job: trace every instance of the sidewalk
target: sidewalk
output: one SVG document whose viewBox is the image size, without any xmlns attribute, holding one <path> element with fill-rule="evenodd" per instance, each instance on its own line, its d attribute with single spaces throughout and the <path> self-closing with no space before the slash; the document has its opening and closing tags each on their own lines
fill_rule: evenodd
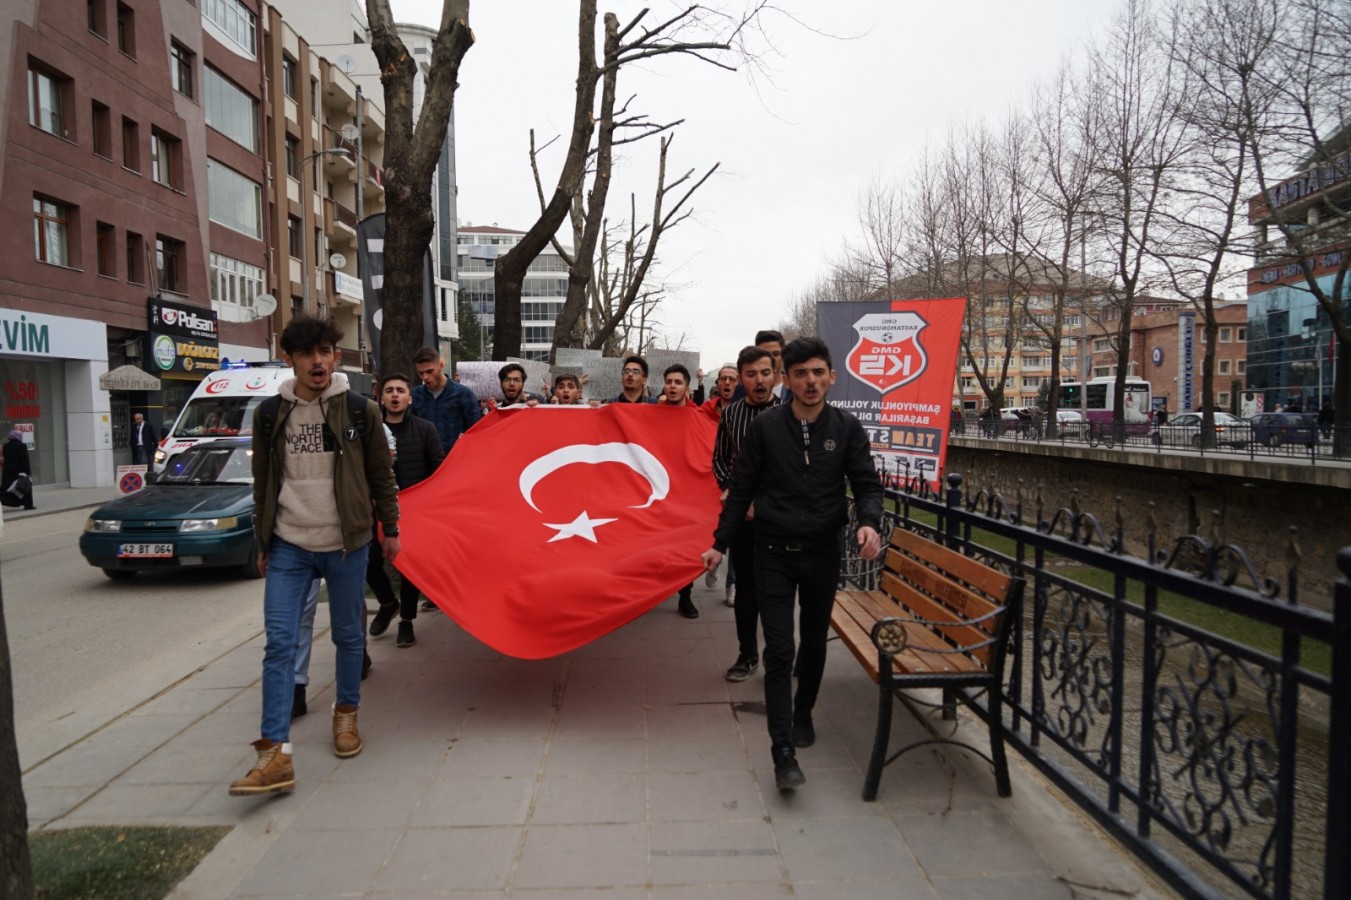
<svg viewBox="0 0 1351 900">
<path fill-rule="evenodd" d="M 296 792 L 261 798 L 229 798 L 226 785 L 249 768 L 257 735 L 262 637 L 238 647 L 24 775 L 32 829 L 87 825 L 233 825 L 233 829 L 174 894 L 180 898 L 336 896 L 493 897 L 722 898 L 942 898 L 1153 897 L 1155 889 L 1123 852 L 1107 843 L 1013 756 L 1014 797 L 998 799 L 988 764 L 960 750 L 918 749 L 887 769 L 875 804 L 859 799 L 875 714 L 875 688 L 847 651 L 833 645 L 816 717 L 818 744 L 798 754 L 809 781 L 793 795 L 774 790 L 760 676 L 732 685 L 722 675 L 737 653 L 731 610 L 699 582 L 694 596 L 704 615 L 694 622 L 677 616 L 673 599 L 600 641 L 558 659 L 525 662 L 499 656 L 438 613 L 418 616 L 416 647 L 396 650 L 391 631 L 369 643 L 374 666 L 364 686 L 360 722 L 365 748 L 358 757 L 339 761 L 331 752 L 332 654 L 326 631 L 318 632 L 307 714 L 294 727 Z M 901 711 L 895 742 L 917 740 L 921 727 Z M 984 742 L 984 728 L 969 720 L 960 727 Z"/>
<path fill-rule="evenodd" d="M 93 508 L 122 496 L 115 484 L 102 487 L 86 488 L 52 487 L 37 486 L 34 490 L 34 501 L 35 509 L 30 511 L 19 508 L 3 507 L 3 517 L 6 524 L 34 517 L 81 508 Z"/>
</svg>

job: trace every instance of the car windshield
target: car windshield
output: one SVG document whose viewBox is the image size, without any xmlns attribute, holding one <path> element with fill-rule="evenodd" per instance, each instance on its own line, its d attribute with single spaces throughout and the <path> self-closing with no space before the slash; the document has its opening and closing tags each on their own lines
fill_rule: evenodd
<svg viewBox="0 0 1351 900">
<path fill-rule="evenodd" d="M 215 437 L 251 434 L 253 409 L 264 397 L 255 396 L 197 397 L 191 400 L 176 424 L 173 433 L 173 437 Z"/>
<path fill-rule="evenodd" d="M 206 443 L 190 448 L 172 458 L 156 484 L 252 484 L 252 447 L 246 444 L 229 442 L 220 444 Z"/>
</svg>

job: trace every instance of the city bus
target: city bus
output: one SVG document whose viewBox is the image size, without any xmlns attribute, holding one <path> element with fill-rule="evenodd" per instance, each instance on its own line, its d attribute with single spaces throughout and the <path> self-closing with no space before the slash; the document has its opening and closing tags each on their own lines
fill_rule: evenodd
<svg viewBox="0 0 1351 900">
<path fill-rule="evenodd" d="M 1114 421 L 1114 393 L 1116 376 L 1094 378 L 1086 382 L 1063 383 L 1059 386 L 1058 409 L 1083 410 L 1091 429 Z M 1152 393 L 1150 383 L 1144 379 L 1128 376 L 1125 380 L 1123 420 L 1127 434 L 1147 432 L 1150 426 Z"/>
</svg>

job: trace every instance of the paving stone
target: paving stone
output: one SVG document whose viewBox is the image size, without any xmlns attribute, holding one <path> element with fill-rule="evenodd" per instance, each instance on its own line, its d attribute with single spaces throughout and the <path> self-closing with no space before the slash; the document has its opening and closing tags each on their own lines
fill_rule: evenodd
<svg viewBox="0 0 1351 900">
<path fill-rule="evenodd" d="M 548 756 L 545 766 L 545 776 L 616 774 L 641 774 L 647 771 L 647 742 L 643 737 L 633 738 L 589 739 L 556 739 L 549 742 Z"/>
<path fill-rule="evenodd" d="M 798 760 L 808 780 L 805 786 L 794 791 L 791 796 L 779 794 L 775 785 L 773 768 L 770 759 L 766 757 L 756 773 L 760 789 L 766 798 L 766 805 L 775 822 L 806 818 L 810 819 L 866 817 L 870 816 L 885 817 L 889 811 L 879 803 L 866 803 L 861 798 L 864 775 L 856 768 L 825 768 L 813 764 L 811 752 L 814 748 L 798 751 Z"/>
<path fill-rule="evenodd" d="M 428 790 L 424 781 L 382 782 L 343 782 L 322 784 L 296 816 L 290 827 L 295 830 L 352 831 L 399 829 L 406 826 Z"/>
<path fill-rule="evenodd" d="M 99 824 L 114 825 L 138 824 L 143 822 L 164 823 L 186 815 L 193 806 L 208 790 L 213 790 L 215 785 L 198 784 L 111 784 L 88 799 L 59 820 L 59 827 Z"/>
<path fill-rule="evenodd" d="M 530 819 L 532 825 L 579 824 L 645 823 L 647 816 L 646 777 L 639 775 L 586 775 L 579 776 L 548 777 L 541 779 L 533 813 Z"/>
<path fill-rule="evenodd" d="M 1079 894 L 1062 881 L 1054 877 L 1018 876 L 1006 877 L 1002 876 L 996 878 L 982 877 L 934 878 L 933 884 L 940 900 L 1071 900 L 1076 897 L 1091 896 Z"/>
<path fill-rule="evenodd" d="M 850 900 L 937 900 L 938 895 L 928 880 L 922 877 L 903 878 L 883 881 L 870 881 L 859 879 L 824 882 L 811 882 L 793 881 L 794 895 L 799 900 L 839 900 L 844 897 Z"/>
<path fill-rule="evenodd" d="M 232 700 L 241 693 L 241 689 L 236 687 L 196 689 L 184 685 L 175 688 L 159 696 L 135 710 L 136 715 L 145 716 L 178 715 L 186 713 L 193 713 L 201 715 L 211 712 Z"/>
<path fill-rule="evenodd" d="M 449 747 L 449 741 L 442 739 L 397 739 L 386 735 L 383 739 L 373 734 L 368 734 L 362 729 L 363 749 L 359 755 L 341 760 L 327 777 L 331 780 L 349 782 L 390 781 L 428 781 L 438 772 Z M 332 754 L 331 724 L 326 721 L 324 727 L 327 738 L 324 747 L 330 758 L 337 759 Z"/>
<path fill-rule="evenodd" d="M 814 789 L 809 775 L 808 783 L 778 804 L 770 797 L 766 801 L 785 866 L 792 881 L 835 881 L 853 878 L 864 872 L 874 878 L 922 881 L 925 877 L 909 848 L 889 821 L 875 816 L 844 818 L 807 819 L 795 818 L 780 823 L 780 807 L 789 805 L 801 794 Z M 965 843 L 951 840 L 959 832 L 951 828 L 946 832 L 949 843 L 961 851 Z"/>
<path fill-rule="evenodd" d="M 535 789 L 535 779 L 531 777 L 507 777 L 503 778 L 443 778 L 432 782 L 411 820 L 411 825 L 418 828 L 460 826 L 523 825 L 527 822 Z"/>
<path fill-rule="evenodd" d="M 750 766 L 746 749 L 738 735 L 719 734 L 710 736 L 694 733 L 678 739 L 658 740 L 649 741 L 647 765 L 650 773 L 687 773 L 746 772 Z M 764 755 L 768 761 L 768 749 Z"/>
<path fill-rule="evenodd" d="M 321 831 L 283 831 L 272 846 L 239 886 L 235 896 L 245 897 L 283 893 L 340 895 L 344 893 L 363 892 L 374 882 L 398 837 L 398 831 L 369 829 L 357 837 L 335 839 L 333 834 Z"/>
<path fill-rule="evenodd" d="M 1051 875 L 1050 868 L 1028 839 L 999 813 L 952 813 L 947 815 L 898 817 L 897 824 L 919 863 L 931 877 L 993 875 L 1004 878 L 1014 875 Z M 954 833 L 962 836 L 960 841 L 952 840 Z"/>
<path fill-rule="evenodd" d="M 594 889 L 644 886 L 648 881 L 646 826 L 640 824 L 613 824 L 609 825 L 561 825 L 532 826 L 528 831 L 513 885 L 522 888 L 587 888 Z"/>
<path fill-rule="evenodd" d="M 210 721 L 215 716 L 205 717 L 190 713 L 184 714 L 144 716 L 134 714 L 122 717 L 100 729 L 86 740 L 105 747 L 136 747 L 148 753 L 201 721 Z"/>
<path fill-rule="evenodd" d="M 85 785 L 101 787 L 140 761 L 145 754 L 142 748 L 135 746 L 103 746 L 93 738 L 68 749 L 24 773 L 23 788 Z"/>
<path fill-rule="evenodd" d="M 726 884 L 689 886 L 655 886 L 650 895 L 651 900 L 725 900 L 731 891 L 736 900 L 777 900 L 794 896 L 793 892 L 786 883 L 757 883 L 753 884 L 740 884 L 731 889 Z M 847 895 L 841 894 L 835 896 L 842 897 Z"/>
<path fill-rule="evenodd" d="M 58 819 L 90 796 L 92 788 L 86 785 L 68 786 L 30 786 L 25 783 L 23 792 L 27 810 L 28 825 L 30 829 L 38 829 L 52 821 Z"/>
<path fill-rule="evenodd" d="M 631 701 L 621 705 L 600 703 L 579 706 L 567 701 L 559 714 L 554 733 L 555 737 L 564 738 L 597 737 L 602 738 L 623 738 L 642 737 L 646 730 L 646 713 L 641 701 Z"/>
<path fill-rule="evenodd" d="M 738 893 L 744 884 L 755 883 L 777 884 L 783 880 L 783 872 L 768 825 L 761 819 L 732 822 L 685 822 L 655 823 L 650 826 L 651 868 L 653 885 L 738 885 L 735 892 L 725 887 L 728 895 Z"/>
<path fill-rule="evenodd" d="M 172 742 L 152 753 L 117 779 L 117 783 L 134 785 L 198 783 L 224 783 L 244 773 L 252 761 L 256 760 L 256 752 L 249 745 L 233 744 L 188 744 Z"/>
<path fill-rule="evenodd" d="M 465 740 L 452 741 L 437 774 L 438 778 L 533 776 L 538 773 L 543 760 L 546 742 L 542 740 Z"/>
<path fill-rule="evenodd" d="M 758 787 L 751 772 L 654 773 L 649 778 L 651 820 L 655 822 L 736 820 L 749 818 L 763 819 L 765 812 Z"/>
</svg>

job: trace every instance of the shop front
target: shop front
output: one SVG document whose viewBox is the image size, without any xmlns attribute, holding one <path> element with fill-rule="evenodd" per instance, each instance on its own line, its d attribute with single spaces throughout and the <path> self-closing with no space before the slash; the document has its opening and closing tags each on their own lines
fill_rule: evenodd
<svg viewBox="0 0 1351 900">
<path fill-rule="evenodd" d="M 214 310 L 152 297 L 149 304 L 149 326 L 145 338 L 145 369 L 160 378 L 162 385 L 157 404 L 160 408 L 151 420 L 159 419 L 164 428 L 170 427 L 200 381 L 221 367 L 218 319 Z"/>
<path fill-rule="evenodd" d="M 34 482 L 38 485 L 69 484 L 76 487 L 111 485 L 113 480 L 111 426 L 107 392 L 99 388 L 98 380 L 107 370 L 105 325 L 101 322 L 0 308 L 0 386 L 3 390 L 4 415 L 0 430 L 0 439 L 17 430 L 28 447 Z"/>
</svg>

